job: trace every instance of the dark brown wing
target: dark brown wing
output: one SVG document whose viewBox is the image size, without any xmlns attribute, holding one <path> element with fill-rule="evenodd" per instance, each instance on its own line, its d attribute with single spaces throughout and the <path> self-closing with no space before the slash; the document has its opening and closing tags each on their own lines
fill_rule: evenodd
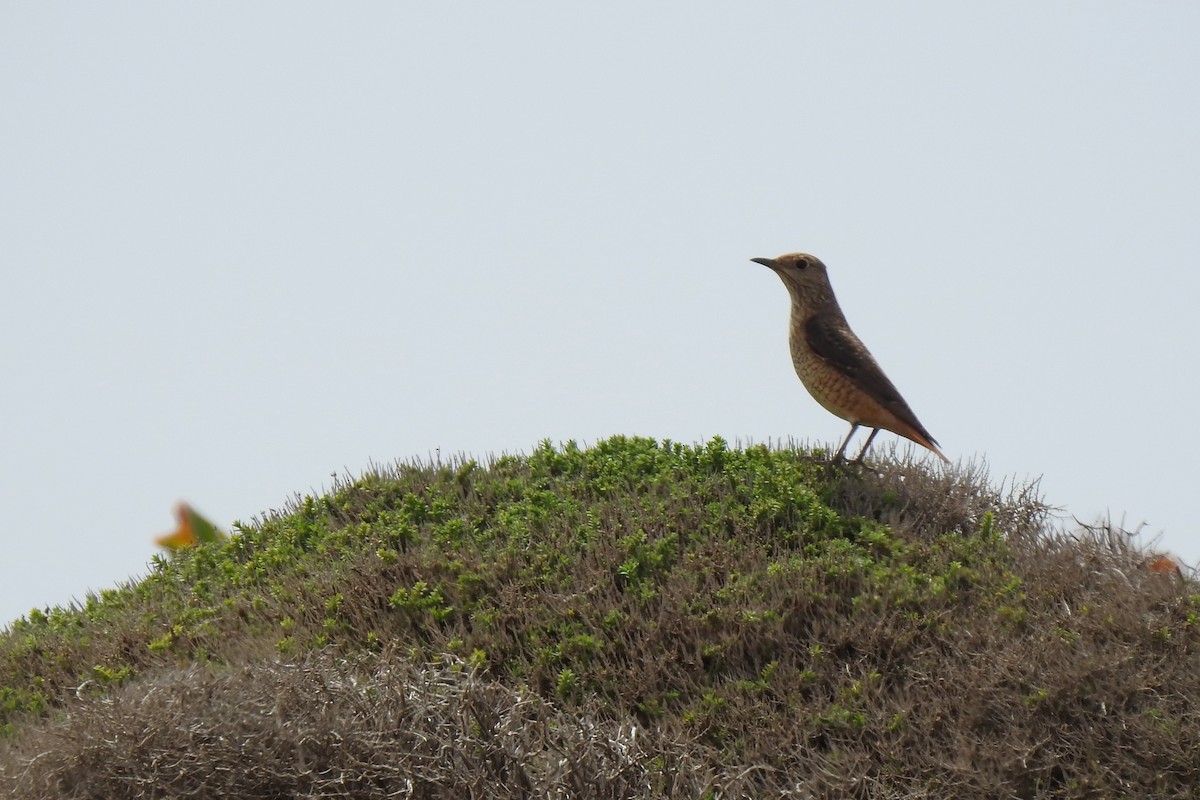
<svg viewBox="0 0 1200 800">
<path fill-rule="evenodd" d="M 819 312 L 808 319 L 805 324 L 806 341 L 814 352 L 836 370 L 851 380 L 853 384 L 935 445 L 936 441 L 930 436 L 897 390 L 859 339 L 850 330 L 841 315 Z"/>
</svg>

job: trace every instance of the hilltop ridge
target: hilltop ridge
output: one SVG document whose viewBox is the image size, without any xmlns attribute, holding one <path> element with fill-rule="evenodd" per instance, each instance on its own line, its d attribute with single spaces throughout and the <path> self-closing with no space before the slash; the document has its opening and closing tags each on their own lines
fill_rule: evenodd
<svg viewBox="0 0 1200 800">
<path fill-rule="evenodd" d="M 995 487 L 980 467 L 935 468 L 889 456 L 869 469 L 831 463 L 823 450 L 730 446 L 719 437 L 700 445 L 618 436 L 584 447 L 543 443 L 527 456 L 403 464 L 346 482 L 236 529 L 232 540 L 157 559 L 146 579 L 90 597 L 82 607 L 35 612 L 0 635 L 0 797 L 319 796 L 388 797 L 906 797 L 1049 798 L 1183 796 L 1200 784 L 1199 592 L 1189 580 L 1148 570 L 1124 533 L 1109 528 L 1058 530 L 1035 486 Z"/>
</svg>

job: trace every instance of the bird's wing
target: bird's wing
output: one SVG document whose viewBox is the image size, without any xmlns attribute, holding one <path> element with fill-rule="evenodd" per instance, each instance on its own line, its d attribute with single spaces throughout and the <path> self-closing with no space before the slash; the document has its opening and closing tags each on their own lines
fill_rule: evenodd
<svg viewBox="0 0 1200 800">
<path fill-rule="evenodd" d="M 901 420 L 912 427 L 932 443 L 937 444 L 921 424 L 894 385 L 884 373 L 867 349 L 839 315 L 827 313 L 816 313 L 805 322 L 805 338 L 812 351 L 840 373 L 850 379 L 853 384 Z"/>
</svg>

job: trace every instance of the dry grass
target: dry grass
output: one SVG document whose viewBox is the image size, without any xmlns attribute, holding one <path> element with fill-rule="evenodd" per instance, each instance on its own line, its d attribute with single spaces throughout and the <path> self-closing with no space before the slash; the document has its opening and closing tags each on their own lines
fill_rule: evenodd
<svg viewBox="0 0 1200 800">
<path fill-rule="evenodd" d="M 300 664 L 261 663 L 219 673 L 196 669 L 158 675 L 152 683 L 133 683 L 105 698 L 86 700 L 68 719 L 40 731 L 26 743 L 39 752 L 14 779 L 13 796 L 93 798 L 324 797 L 385 798 L 664 797 L 681 787 L 693 791 L 705 780 L 706 767 L 678 745 L 636 727 L 632 721 L 563 712 L 536 695 L 479 678 L 457 662 L 418 667 L 390 652 L 349 663 L 316 653 Z"/>
</svg>

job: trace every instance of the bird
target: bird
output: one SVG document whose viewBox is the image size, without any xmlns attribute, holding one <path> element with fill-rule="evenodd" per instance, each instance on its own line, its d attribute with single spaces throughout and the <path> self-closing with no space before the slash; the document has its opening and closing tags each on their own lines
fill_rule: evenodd
<svg viewBox="0 0 1200 800">
<path fill-rule="evenodd" d="M 927 448 L 944 462 L 950 463 L 926 428 L 921 423 L 863 343 L 851 329 L 835 296 L 824 263 L 808 253 L 791 253 L 774 258 L 752 258 L 753 262 L 769 267 L 780 277 L 791 297 L 790 335 L 789 340 L 793 366 L 802 383 L 815 400 L 827 410 L 850 423 L 851 429 L 834 456 L 835 461 L 843 461 L 848 442 L 861 425 L 872 429 L 859 455 L 852 463 L 861 464 L 873 440 L 881 428 L 893 432 Z"/>
</svg>

